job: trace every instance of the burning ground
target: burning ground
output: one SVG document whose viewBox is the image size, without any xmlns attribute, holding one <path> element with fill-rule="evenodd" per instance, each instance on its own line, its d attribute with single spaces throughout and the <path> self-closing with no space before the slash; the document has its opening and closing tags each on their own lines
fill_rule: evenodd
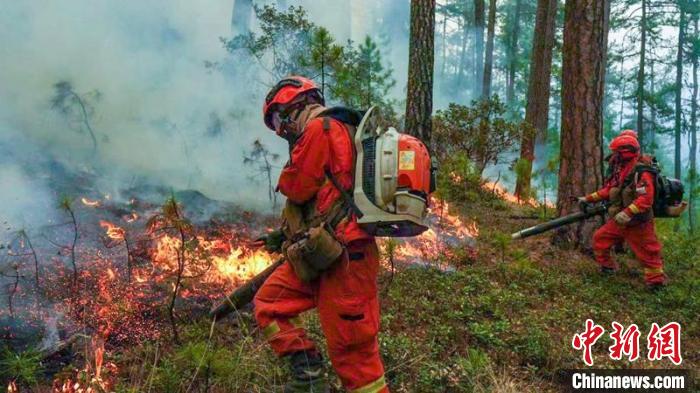
<svg viewBox="0 0 700 393">
<path fill-rule="evenodd" d="M 76 254 L 79 284 L 74 291 L 70 252 L 65 248 L 73 237 L 66 210 L 62 221 L 44 231 L 28 231 L 31 246 L 20 237 L 5 245 L 9 260 L 18 265 L 19 280 L 7 272 L 5 290 L 5 300 L 14 292 L 12 314 L 3 308 L 3 332 L 7 348 L 0 359 L 7 391 L 68 392 L 246 392 L 277 391 L 287 378 L 283 363 L 274 358 L 248 309 L 212 325 L 205 313 L 215 300 L 270 263 L 271 257 L 246 248 L 248 240 L 277 225 L 273 219 L 210 200 L 195 192 L 174 193 L 179 205 L 173 205 L 168 192 L 147 193 L 141 188 L 140 197 L 118 202 L 103 195 L 91 194 L 73 199 L 70 205 L 78 223 L 79 233 Z M 623 324 L 636 323 L 641 327 L 673 320 L 682 324 L 684 368 L 697 370 L 700 350 L 697 296 L 688 296 L 700 290 L 698 240 L 673 233 L 671 225 L 658 228 L 667 245 L 665 258 L 673 284 L 666 291 L 651 295 L 644 290 L 638 267 L 628 255 L 619 255 L 624 267 L 618 276 L 601 278 L 590 258 L 580 253 L 553 248 L 545 235 L 514 244 L 508 234 L 554 214 L 546 207 L 513 203 L 503 198 L 506 191 L 490 184 L 449 202 L 432 200 L 431 230 L 413 240 L 382 240 L 383 271 L 380 277 L 382 311 L 381 350 L 393 392 L 483 392 L 560 391 L 563 382 L 558 370 L 580 365 L 580 355 L 570 348 L 571 337 L 588 317 L 607 327 L 613 319 Z M 612 362 L 607 355 L 608 338 L 603 337 L 593 351 L 597 367 L 671 368 L 667 362 Z M 302 315 L 307 330 L 325 350 L 317 315 L 311 312 Z M 40 268 L 39 298 L 36 294 L 32 250 L 36 250 Z M 171 317 L 169 311 L 180 268 L 183 274 Z M 172 318 L 177 326 L 178 341 L 173 335 Z"/>
<path fill-rule="evenodd" d="M 3 339 L 5 371 L 1 373 L 9 392 L 29 390 L 67 392 L 114 391 L 132 371 L 132 360 L 123 360 L 135 348 L 188 345 L 193 321 L 206 323 L 206 313 L 215 301 L 271 264 L 278 257 L 249 247 L 249 242 L 279 224 L 274 217 L 241 209 L 233 204 L 213 200 L 196 191 L 175 192 L 145 185 L 119 191 L 118 197 L 98 192 L 92 174 L 86 172 L 67 176 L 56 184 L 75 184 L 76 197 L 62 196 L 61 187 L 56 187 L 56 220 L 37 227 L 18 229 L 7 224 L 1 250 L 2 297 L 6 306 L 0 312 L 0 333 Z M 429 219 L 431 229 L 418 238 L 382 241 L 387 271 L 411 266 L 454 271 L 452 260 L 475 257 L 478 229 L 473 221 L 458 217 L 447 202 L 434 198 Z M 252 321 L 239 321 L 254 328 Z M 31 372 L 26 371 L 27 364 L 33 364 Z"/>
</svg>

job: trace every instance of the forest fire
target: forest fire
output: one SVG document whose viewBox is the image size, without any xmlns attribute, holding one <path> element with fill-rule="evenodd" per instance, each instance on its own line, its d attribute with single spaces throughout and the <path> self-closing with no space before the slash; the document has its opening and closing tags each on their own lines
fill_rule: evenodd
<svg viewBox="0 0 700 393">
<path fill-rule="evenodd" d="M 448 203 L 434 197 L 431 200 L 431 208 L 427 219 L 429 223 L 430 228 L 418 237 L 397 240 L 392 252 L 394 261 L 411 264 L 413 263 L 428 264 L 441 261 L 445 257 L 449 259 L 454 256 L 454 248 L 463 248 L 469 258 L 475 256 L 474 240 L 479 234 L 478 225 L 474 222 L 466 224 L 457 216 L 450 212 L 450 207 Z M 383 240 L 382 243 L 385 249 L 393 242 Z"/>
<path fill-rule="evenodd" d="M 522 199 L 516 195 L 510 192 L 502 185 L 496 182 L 486 181 L 482 186 L 483 189 L 493 193 L 500 198 L 506 201 L 517 204 L 521 205 L 538 206 L 542 206 L 541 202 L 534 198 L 530 198 L 526 200 Z M 548 208 L 552 208 L 556 207 L 550 202 L 548 200 L 546 204 Z"/>
<path fill-rule="evenodd" d="M 88 345 L 92 353 L 89 353 L 84 367 L 80 370 L 75 370 L 73 376 L 63 379 L 57 379 L 53 381 L 52 388 L 52 393 L 89 393 L 108 392 L 112 390 L 114 383 L 113 379 L 116 375 L 118 370 L 117 366 L 113 363 L 104 361 L 105 350 L 103 341 L 93 338 Z"/>
<path fill-rule="evenodd" d="M 106 229 L 106 234 L 110 239 L 119 240 L 123 240 L 125 237 L 125 231 L 124 229 L 104 220 L 100 220 L 100 226 Z"/>
<path fill-rule="evenodd" d="M 199 266 L 190 265 L 185 267 L 184 275 L 199 275 L 199 282 L 208 284 L 227 285 L 236 284 L 254 276 L 266 268 L 273 261 L 269 254 L 262 250 L 252 250 L 242 244 L 233 244 L 234 240 L 220 238 L 208 239 L 204 236 L 198 236 L 197 241 L 201 255 L 196 257 L 206 259 L 204 270 Z M 173 271 L 177 269 L 178 254 L 181 249 L 181 240 L 175 237 L 167 235 L 159 239 L 156 245 L 153 255 L 153 260 L 156 265 Z M 212 293 L 215 298 L 220 293 Z"/>
</svg>

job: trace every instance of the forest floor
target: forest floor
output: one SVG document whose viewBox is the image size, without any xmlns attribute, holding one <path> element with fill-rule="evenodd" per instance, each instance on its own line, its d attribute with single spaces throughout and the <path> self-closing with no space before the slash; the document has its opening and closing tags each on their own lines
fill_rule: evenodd
<svg viewBox="0 0 700 393">
<path fill-rule="evenodd" d="M 380 278 L 382 314 L 381 351 L 391 389 L 398 392 L 554 392 L 563 390 L 562 368 L 584 368 L 580 352 L 572 350 L 571 337 L 583 329 L 588 318 L 607 329 L 593 350 L 596 368 L 669 368 L 700 369 L 700 268 L 699 242 L 684 235 L 674 235 L 671 222 L 659 222 L 659 236 L 665 244 L 664 256 L 671 285 L 654 294 L 645 288 L 639 267 L 630 255 L 617 255 L 623 266 L 614 276 L 602 276 L 589 256 L 551 246 L 549 234 L 518 241 L 510 241 L 510 232 L 540 221 L 521 217 L 540 214 L 533 208 L 520 206 L 492 198 L 477 198 L 477 202 L 454 203 L 464 220 L 476 222 L 479 228 L 477 257 L 451 259 L 454 271 L 420 267 L 402 267 L 394 273 L 385 270 Z M 199 391 L 222 392 L 277 391 L 286 379 L 284 364 L 274 358 L 250 315 L 245 313 L 219 322 L 212 331 L 210 321 L 204 318 L 192 321 L 185 327 L 182 346 L 159 347 L 148 343 L 118 353 L 115 361 L 122 365 L 119 391 Z M 682 366 L 675 366 L 668 360 L 652 362 L 646 359 L 646 336 L 653 321 L 662 326 L 672 320 L 682 325 Z M 640 359 L 634 362 L 614 361 L 608 357 L 609 333 L 613 320 L 627 326 L 633 322 L 640 327 Z M 307 329 L 320 345 L 324 343 L 315 311 L 303 315 Z M 329 371 L 336 388 L 341 391 L 335 374 Z"/>
<path fill-rule="evenodd" d="M 425 266 L 397 264 L 394 272 L 385 267 L 379 279 L 382 314 L 380 342 L 388 383 L 394 392 L 558 392 L 565 388 L 563 369 L 585 368 L 580 352 L 572 349 L 572 335 L 582 332 L 588 318 L 607 329 L 593 349 L 595 368 L 680 368 L 700 371 L 700 238 L 673 232 L 674 221 L 659 220 L 657 227 L 664 246 L 666 270 L 672 282 L 666 289 L 652 293 L 645 288 L 639 266 L 629 254 L 617 254 L 623 268 L 613 276 L 602 276 L 590 256 L 552 246 L 550 233 L 513 242 L 510 233 L 542 221 L 543 209 L 506 202 L 485 189 L 450 202 L 450 211 L 470 227 L 479 228 L 474 248 L 456 245 Z M 204 311 L 179 310 L 186 318 L 179 323 L 181 344 L 175 344 L 168 336 L 155 340 L 137 340 L 135 345 L 109 345 L 100 377 L 98 365 L 83 377 L 117 392 L 277 392 L 287 379 L 286 364 L 273 356 L 249 310 L 212 324 Z M 646 359 L 646 337 L 653 322 L 663 325 L 672 321 L 681 323 L 683 364 L 675 366 L 668 360 L 652 362 Z M 633 363 L 609 359 L 611 322 L 615 321 L 627 326 L 634 323 L 640 327 L 640 358 Z M 325 344 L 315 311 L 302 314 L 306 328 L 325 353 Z M 36 361 L 14 361 L 17 375 L 30 382 Z M 64 374 L 47 375 L 55 381 L 75 378 L 74 367 L 68 366 Z M 335 391 L 343 391 L 329 363 L 328 370 Z M 39 381 L 32 391 L 43 392 L 52 389 Z M 5 359 L 21 359 L 7 352 Z"/>
</svg>

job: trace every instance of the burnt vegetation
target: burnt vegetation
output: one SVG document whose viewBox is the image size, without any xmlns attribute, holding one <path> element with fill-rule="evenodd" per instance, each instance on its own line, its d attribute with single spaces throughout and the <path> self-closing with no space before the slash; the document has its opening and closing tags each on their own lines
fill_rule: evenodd
<svg viewBox="0 0 700 393">
<path fill-rule="evenodd" d="M 700 235 L 697 231 L 697 111 L 700 2 L 696 1 L 619 0 L 605 1 L 513 0 L 489 1 L 460 0 L 391 2 L 389 17 L 370 7 L 361 17 L 380 32 L 355 41 L 341 41 L 336 30 L 311 19 L 303 7 L 259 6 L 239 0 L 250 17 L 237 15 L 236 35 L 221 39 L 226 61 L 206 63 L 210 72 L 230 73 L 261 86 L 293 73 L 315 78 L 330 103 L 364 109 L 378 104 L 390 124 L 427 139 L 438 164 L 438 189 L 430 218 L 433 231 L 418 239 L 391 239 L 380 242 L 384 271 L 379 275 L 382 313 L 380 343 L 390 388 L 399 392 L 559 392 L 565 384 L 560 369 L 581 367 L 580 354 L 571 349 L 571 338 L 589 318 L 609 329 L 611 321 L 638 325 L 643 332 L 654 322 L 678 321 L 682 326 L 684 369 L 700 369 L 700 296 Z M 8 228 L 9 237 L 0 239 L 0 385 L 14 391 L 68 391 L 141 392 L 245 392 L 278 390 L 288 375 L 267 346 L 249 308 L 213 325 L 207 315 L 208 307 L 277 258 L 247 247 L 251 240 L 280 224 L 276 219 L 208 198 L 196 190 L 179 191 L 163 186 L 124 185 L 113 199 L 98 192 L 97 180 L 82 173 L 69 178 L 71 196 L 57 201 L 58 220 L 43 227 Z M 583 252 L 595 222 L 584 223 L 554 238 L 548 235 L 513 242 L 510 233 L 577 208 L 568 198 L 592 191 L 603 181 L 603 148 L 622 128 L 638 128 L 645 148 L 686 182 L 691 214 L 657 223 L 671 286 L 650 295 L 641 282 L 642 269 L 627 249 L 615 255 L 623 266 L 617 275 L 601 278 L 594 262 Z M 98 156 L 107 140 L 97 116 L 101 94 L 64 80 L 53 84 L 49 107 L 89 144 L 93 156 Z M 238 141 L 245 151 L 232 166 L 266 187 L 259 199 L 278 211 L 275 178 L 285 159 L 263 140 Z M 227 113 L 205 110 L 209 117 L 192 132 L 211 140 L 222 140 L 251 114 L 243 107 Z M 209 175 L 198 166 L 184 126 L 163 121 L 185 164 L 188 180 Z M 594 348 L 595 366 L 602 368 L 673 368 L 669 361 L 612 361 L 607 354 L 611 339 L 606 334 Z M 412 51 L 434 53 L 433 65 L 413 52 L 404 104 L 404 86 L 397 86 L 390 50 L 403 44 Z M 314 312 L 302 316 L 303 324 L 324 352 L 321 324 Z M 352 20 L 351 6 L 337 5 Z M 340 381 L 333 379 L 333 391 L 341 391 Z"/>
</svg>

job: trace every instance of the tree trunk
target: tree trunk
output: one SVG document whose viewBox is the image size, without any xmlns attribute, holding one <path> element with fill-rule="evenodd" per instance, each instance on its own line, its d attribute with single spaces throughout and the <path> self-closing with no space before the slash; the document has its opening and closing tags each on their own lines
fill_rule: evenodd
<svg viewBox="0 0 700 393">
<path fill-rule="evenodd" d="M 432 125 L 431 119 L 432 109 L 432 98 L 434 63 L 434 42 L 435 0 L 411 0 L 411 16 L 409 54 L 408 79 L 406 109 L 406 132 L 421 139 L 426 145 L 430 145 Z"/>
<path fill-rule="evenodd" d="M 649 125 L 647 143 L 646 145 L 647 151 L 653 155 L 654 154 L 655 146 L 656 133 L 657 115 L 656 105 L 652 104 L 650 107 L 650 114 L 651 120 Z M 650 73 L 649 77 L 650 81 L 650 88 L 649 95 L 652 96 L 655 94 L 655 75 L 654 62 L 650 59 L 649 65 L 650 67 Z"/>
<path fill-rule="evenodd" d="M 674 133 L 674 142 L 675 146 L 674 153 L 674 175 L 677 179 L 681 179 L 681 151 L 682 111 L 682 95 L 683 61 L 683 48 L 685 44 L 685 20 L 686 16 L 684 10 L 681 6 L 680 13 L 677 54 L 676 63 L 675 110 Z"/>
<path fill-rule="evenodd" d="M 231 31 L 233 36 L 250 32 L 250 24 L 253 5 L 252 0 L 235 0 L 231 20 Z"/>
<path fill-rule="evenodd" d="M 441 78 L 443 78 L 444 79 L 446 68 L 447 51 L 446 34 L 447 19 L 447 15 L 446 13 L 443 17 L 442 26 L 442 51 L 441 74 Z"/>
<path fill-rule="evenodd" d="M 515 82 L 517 63 L 518 43 L 520 28 L 521 0 L 516 0 L 514 16 L 512 20 L 513 28 L 509 42 L 508 55 L 508 71 L 506 91 L 506 103 L 509 108 L 513 108 L 515 97 Z M 540 10 L 540 6 L 538 2 L 538 17 Z"/>
<path fill-rule="evenodd" d="M 464 22 L 461 28 L 462 33 L 461 40 L 460 60 L 459 65 L 457 83 L 457 88 L 461 90 L 463 88 L 465 79 L 464 79 L 466 71 L 467 65 L 467 47 L 468 27 L 466 15 L 464 17 Z"/>
<path fill-rule="evenodd" d="M 562 117 L 559 176 L 557 210 L 560 217 L 577 211 L 577 203 L 570 198 L 580 196 L 599 188 L 602 182 L 602 158 L 603 104 L 608 29 L 609 24 L 610 0 L 566 0 L 562 71 Z M 594 219 L 559 229 L 553 240 L 556 244 L 573 246 L 586 250 L 590 250 L 590 241 L 598 220 Z"/>
<path fill-rule="evenodd" d="M 482 92 L 484 57 L 484 32 L 485 22 L 484 18 L 485 4 L 485 0 L 474 0 L 474 20 L 475 24 L 474 33 L 475 48 L 474 53 L 474 95 L 478 95 Z"/>
<path fill-rule="evenodd" d="M 636 94 L 637 104 L 637 131 L 640 144 L 644 150 L 646 139 L 644 133 L 644 123 L 643 125 L 644 118 L 643 113 L 644 105 L 645 71 L 646 49 L 646 34 L 647 30 L 646 25 L 647 21 L 646 14 L 646 0 L 642 0 L 642 15 L 640 23 L 641 35 L 639 69 L 638 67 L 637 82 L 637 90 Z"/>
<path fill-rule="evenodd" d="M 536 19 L 531 60 L 531 64 L 525 120 L 527 124 L 533 127 L 535 134 L 522 132 L 520 157 L 526 165 L 518 174 L 515 193 L 519 198 L 527 199 L 530 197 L 532 164 L 534 160 L 535 139 L 545 139 L 536 137 L 546 135 L 548 126 L 552 57 L 552 50 L 554 45 L 555 35 L 556 16 L 558 5 L 558 0 L 538 0 Z"/>
<path fill-rule="evenodd" d="M 488 99 L 491 94 L 493 59 L 494 38 L 495 34 L 496 14 L 496 0 L 490 0 L 489 4 L 488 25 L 484 69 L 483 75 L 482 96 L 483 99 Z"/>
<path fill-rule="evenodd" d="M 697 122 L 698 100 L 698 66 L 699 61 L 697 47 L 692 53 L 692 82 L 693 86 L 691 102 L 691 123 L 690 128 L 691 138 L 689 157 L 690 165 L 690 181 L 689 204 L 689 227 L 692 234 L 696 227 L 694 211 L 695 203 L 694 193 L 696 188 L 697 178 Z M 698 29 L 698 13 L 693 15 L 694 28 L 693 30 L 696 37 L 698 37 L 700 33 Z"/>
</svg>

